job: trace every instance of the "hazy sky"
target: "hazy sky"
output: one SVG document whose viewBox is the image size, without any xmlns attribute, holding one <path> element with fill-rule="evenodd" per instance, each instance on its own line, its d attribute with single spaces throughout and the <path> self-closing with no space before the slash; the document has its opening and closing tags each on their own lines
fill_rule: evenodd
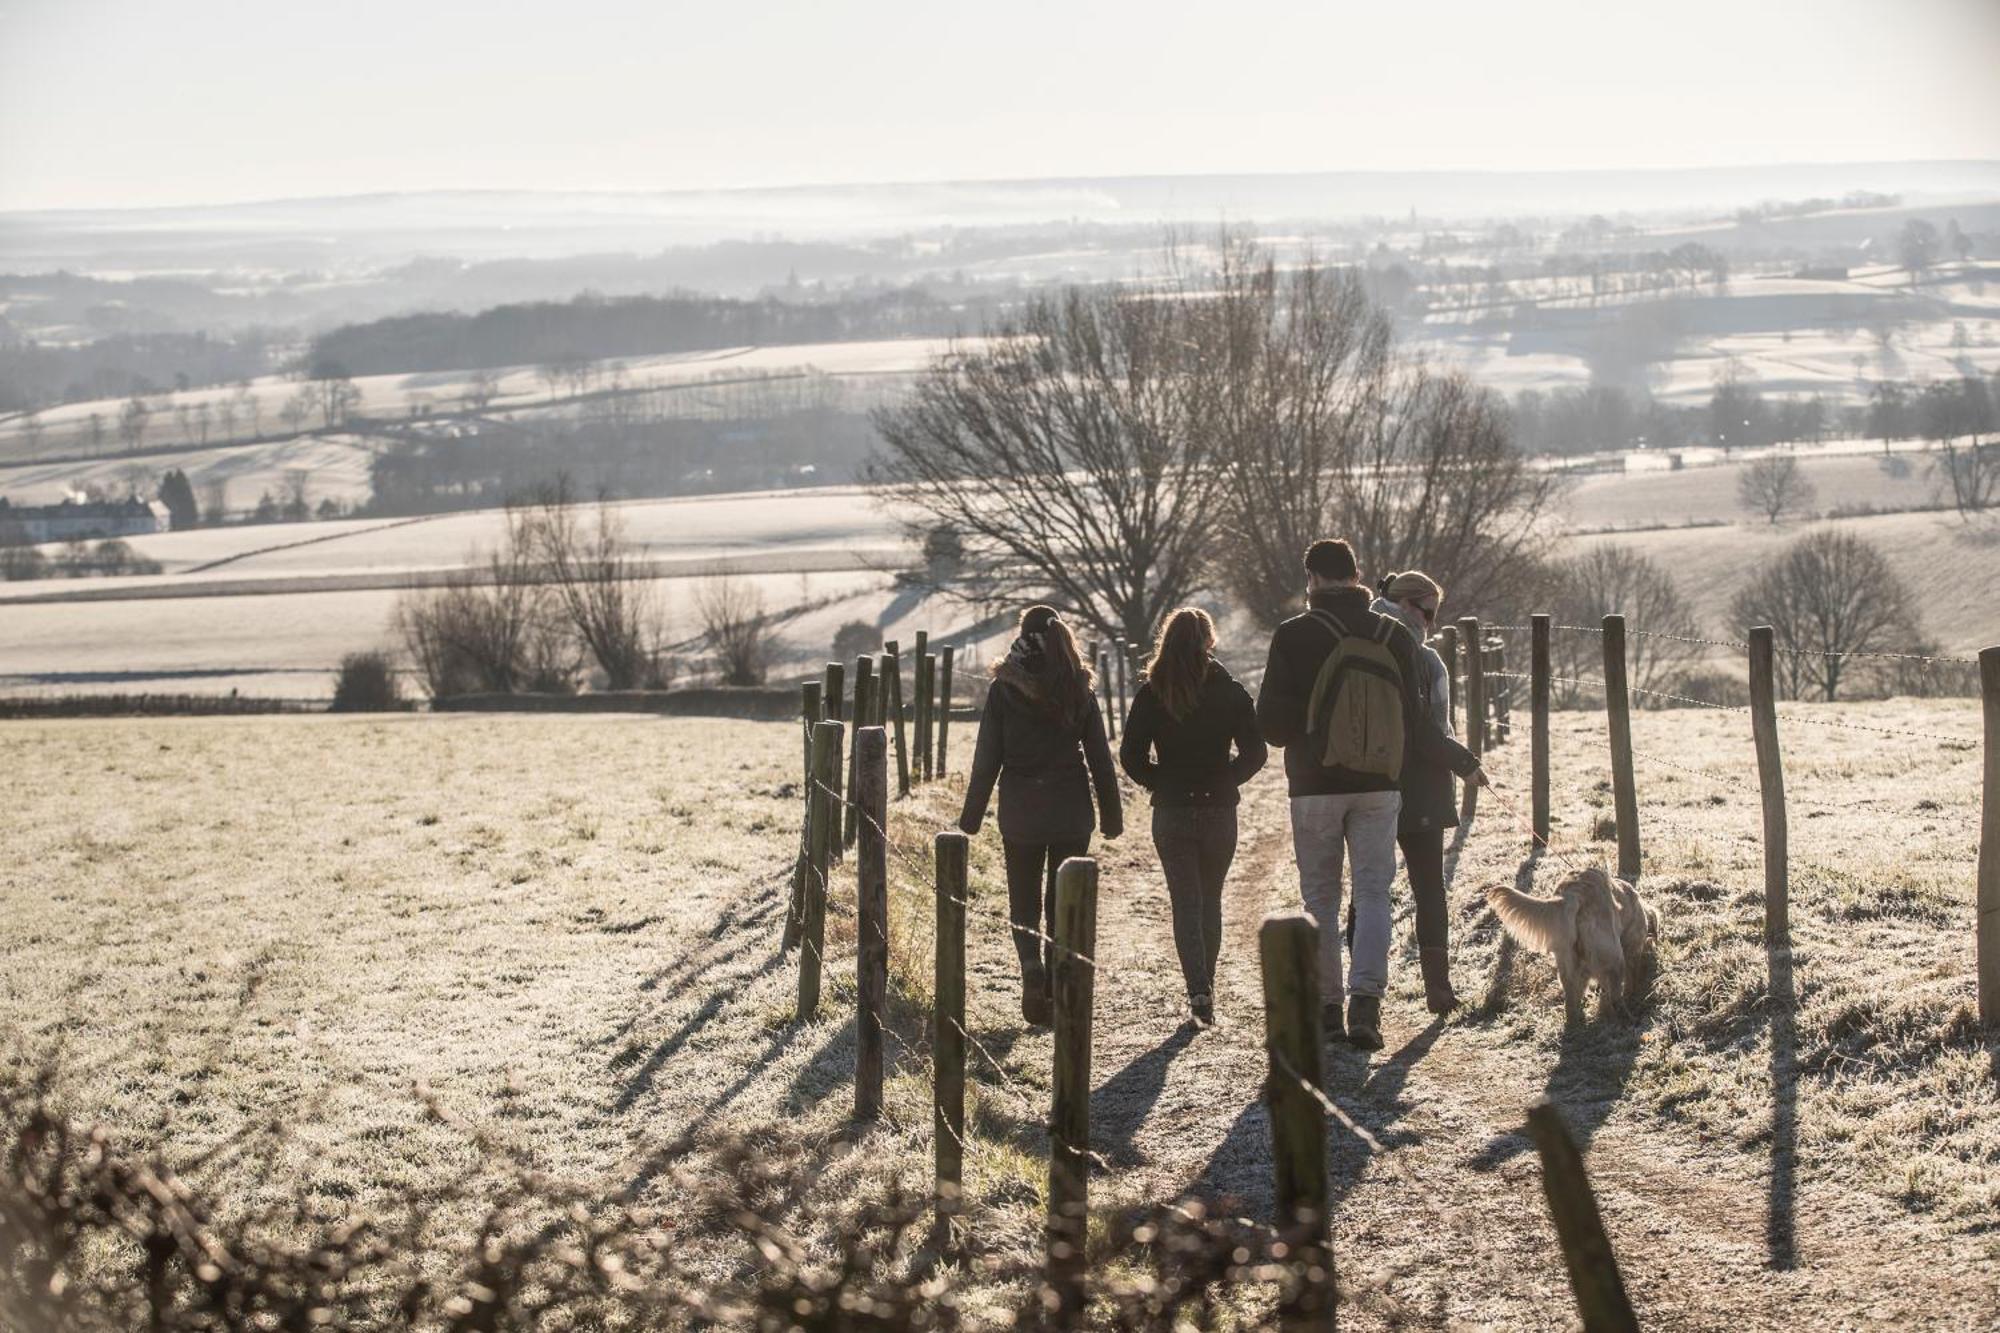
<svg viewBox="0 0 2000 1333">
<path fill-rule="evenodd" d="M 697 5 L 596 0 L 340 0 L 0 0 L 0 209 L 188 203 L 426 188 L 668 188 L 1033 176 L 1358 169 L 1637 167 L 2000 156 L 2000 0 L 1599 0 L 1271 4 L 1260 0 L 971 4 L 949 0 L 709 0 Z"/>
</svg>

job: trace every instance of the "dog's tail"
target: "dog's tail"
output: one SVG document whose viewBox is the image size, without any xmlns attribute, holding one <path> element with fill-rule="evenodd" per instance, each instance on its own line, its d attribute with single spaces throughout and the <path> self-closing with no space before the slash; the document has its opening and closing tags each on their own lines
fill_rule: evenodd
<svg viewBox="0 0 2000 1333">
<path fill-rule="evenodd" d="M 1508 932 L 1521 944 L 1533 950 L 1553 953 L 1563 936 L 1562 923 L 1569 906 L 1562 899 L 1539 899 L 1523 893 L 1504 883 L 1496 882 L 1485 887 L 1485 898 Z"/>
</svg>

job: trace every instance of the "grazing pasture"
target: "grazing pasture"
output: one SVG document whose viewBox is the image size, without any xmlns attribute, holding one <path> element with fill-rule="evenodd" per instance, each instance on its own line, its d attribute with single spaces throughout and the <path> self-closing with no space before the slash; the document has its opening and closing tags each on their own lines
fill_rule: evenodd
<svg viewBox="0 0 2000 1333">
<path fill-rule="evenodd" d="M 309 1217 L 332 1219 L 435 1206 L 437 1235 L 464 1235 L 507 1172 L 480 1166 L 496 1151 L 599 1196 L 627 1187 L 674 1226 L 674 1253 L 720 1276 L 744 1258 L 722 1220 L 686 1204 L 707 1147 L 674 1172 L 635 1172 L 646 1152 L 688 1133 L 703 1144 L 749 1132 L 770 1160 L 802 1173 L 780 1203 L 783 1223 L 820 1257 L 845 1216 L 896 1181 L 922 1191 L 930 1171 L 928 839 L 956 814 L 956 776 L 892 805 L 890 1065 L 884 1120 L 853 1129 L 853 872 L 838 874 L 828 930 L 828 992 L 814 1023 L 793 1022 L 793 961 L 777 949 L 801 806 L 799 731 L 790 725 L 635 717 L 431 716 L 16 722 L 0 732 L 14 871 L 0 891 L 0 1021 L 9 1083 L 52 1069 L 59 1108 L 186 1168 L 191 1183 L 239 1214 L 298 1195 Z M 1549 883 L 1567 863 L 1598 855 L 1611 802 L 1601 714 L 1554 716 L 1554 853 L 1528 857 L 1525 742 L 1493 752 L 1496 785 L 1452 849 L 1454 973 L 1470 1007 L 1440 1022 L 1423 1015 L 1403 891 L 1382 1056 L 1335 1048 L 1327 1090 L 1381 1146 L 1334 1131 L 1335 1250 L 1352 1300 L 1346 1325 L 1561 1327 L 1572 1309 L 1521 1114 L 1547 1092 L 1581 1142 L 1643 1327 L 1974 1327 L 1999 1318 L 2000 1051 L 1971 1024 L 1979 713 L 1963 700 L 1782 708 L 1792 807 L 1794 949 L 1768 954 L 1761 941 L 1762 862 L 1748 717 L 1730 710 L 1635 715 L 1645 890 L 1662 915 L 1659 980 L 1634 1021 L 1564 1034 L 1552 967 L 1503 943 L 1478 887 L 1493 876 Z M 1103 845 L 1092 1138 L 1100 1216 L 1161 1199 L 1202 1198 L 1268 1217 L 1271 1182 L 1255 928 L 1266 910 L 1297 905 L 1281 777 L 1267 771 L 1246 792 L 1243 847 L 1230 885 L 1216 1028 L 1183 1027 L 1164 896 L 1145 829 Z M 1020 1025 L 994 833 L 972 846 L 968 1218 L 976 1255 L 1016 1260 L 1039 1250 L 1051 1038 Z M 1021 1296 L 980 1262 L 964 1312 L 977 1325 Z M 267 1120 L 283 1129 L 198 1164 L 204 1152 Z"/>
</svg>

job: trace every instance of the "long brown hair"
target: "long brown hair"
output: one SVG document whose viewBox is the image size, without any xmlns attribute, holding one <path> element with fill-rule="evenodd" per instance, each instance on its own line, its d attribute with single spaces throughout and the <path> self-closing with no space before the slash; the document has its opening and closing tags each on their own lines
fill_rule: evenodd
<svg viewBox="0 0 2000 1333">
<path fill-rule="evenodd" d="M 1073 633 L 1054 608 L 1039 603 L 1024 610 L 1019 620 L 1017 641 L 1009 655 L 992 666 L 994 678 L 1014 683 L 1029 701 L 1063 726 L 1080 729 L 1094 709 L 1095 672 L 1081 660 Z"/>
<path fill-rule="evenodd" d="M 1169 715 L 1178 722 L 1194 712 L 1209 672 L 1211 652 L 1217 640 L 1211 616 L 1198 607 L 1182 607 L 1171 613 L 1158 634 L 1146 680 Z"/>
</svg>

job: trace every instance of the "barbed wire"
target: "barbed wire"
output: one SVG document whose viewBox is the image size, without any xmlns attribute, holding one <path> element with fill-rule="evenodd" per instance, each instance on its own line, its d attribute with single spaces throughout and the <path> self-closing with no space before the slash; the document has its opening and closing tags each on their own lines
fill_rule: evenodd
<svg viewBox="0 0 2000 1333">
<path fill-rule="evenodd" d="M 1796 658 L 1827 658 L 1899 661 L 1962 667 L 1977 667 L 1978 659 L 1938 654 L 1903 654 L 1856 650 L 1823 650 L 1796 648 L 1773 643 L 1773 652 Z M 1696 635 L 1686 635 L 1626 627 L 1625 633 L 1628 638 L 1651 638 L 1711 647 L 1749 650 L 1748 641 L 1712 638 Z M 1550 630 L 1602 635 L 1605 631 L 1602 626 L 1551 624 Z M 1482 630 L 1491 629 L 1497 632 L 1519 632 L 1532 629 L 1532 626 L 1482 626 Z"/>
</svg>

